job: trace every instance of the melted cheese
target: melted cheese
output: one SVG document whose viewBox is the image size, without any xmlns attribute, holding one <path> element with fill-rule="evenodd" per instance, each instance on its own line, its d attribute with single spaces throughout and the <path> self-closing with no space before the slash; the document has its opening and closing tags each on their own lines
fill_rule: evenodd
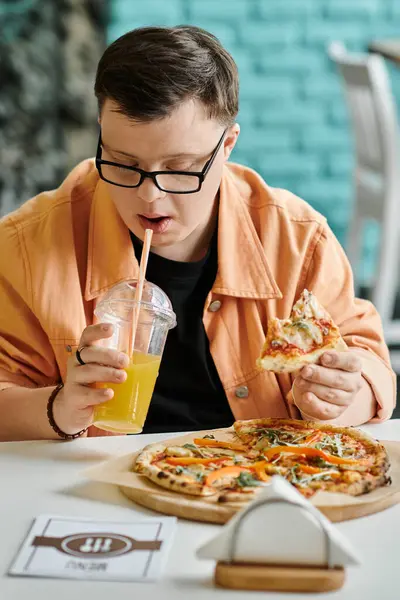
<svg viewBox="0 0 400 600">
<path fill-rule="evenodd" d="M 295 319 L 303 318 L 312 319 L 310 318 L 322 319 L 326 317 L 326 313 L 314 295 L 309 290 L 305 289 L 296 303 L 293 308 L 292 314 Z"/>
<path fill-rule="evenodd" d="M 285 344 L 293 345 L 303 351 L 307 352 L 312 349 L 315 345 L 322 345 L 323 341 L 323 336 L 320 328 L 315 322 L 300 320 L 295 322 L 283 321 L 280 325 L 279 330 L 274 341 L 276 345 L 284 346 Z"/>
<path fill-rule="evenodd" d="M 190 457 L 194 456 L 194 453 L 189 449 L 178 446 L 171 446 L 166 449 L 165 452 L 166 455 L 172 457 Z"/>
</svg>

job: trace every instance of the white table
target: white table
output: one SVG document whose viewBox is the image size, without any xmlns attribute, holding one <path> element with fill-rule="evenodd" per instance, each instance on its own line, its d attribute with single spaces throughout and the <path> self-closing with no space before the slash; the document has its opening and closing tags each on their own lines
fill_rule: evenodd
<svg viewBox="0 0 400 600">
<path fill-rule="evenodd" d="M 17 442 L 0 444 L 0 510 L 1 520 L 0 553 L 0 600 L 46 600 L 52 598 L 59 600 L 89 600 L 89 596 L 99 600 L 173 600 L 252 599 L 256 598 L 304 600 L 304 598 L 342 600 L 399 600 L 400 586 L 398 575 L 400 568 L 399 535 L 400 529 L 400 505 L 368 517 L 337 524 L 338 528 L 345 534 L 359 551 L 363 562 L 362 566 L 349 569 L 344 589 L 327 595 L 267 594 L 216 589 L 211 581 L 215 562 L 196 560 L 195 549 L 217 531 L 218 526 L 180 521 L 174 544 L 163 579 L 157 583 L 117 583 L 10 577 L 5 574 L 34 517 L 43 514 L 75 516 L 114 520 L 154 514 L 132 503 L 115 487 L 86 481 L 82 474 L 84 469 L 117 454 L 124 454 L 136 450 L 145 444 L 165 438 L 165 434 L 159 435 L 83 439 L 70 442 Z M 400 440 L 400 420 L 392 420 L 383 424 L 366 426 L 365 430 L 380 439 Z"/>
</svg>

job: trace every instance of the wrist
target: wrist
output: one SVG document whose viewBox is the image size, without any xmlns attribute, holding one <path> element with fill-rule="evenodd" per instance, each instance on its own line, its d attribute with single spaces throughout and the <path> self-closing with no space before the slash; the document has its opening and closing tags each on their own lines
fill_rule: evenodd
<svg viewBox="0 0 400 600">
<path fill-rule="evenodd" d="M 52 392 L 48 399 L 47 408 L 47 414 L 49 422 L 52 428 L 61 439 L 74 439 L 83 435 L 87 431 L 87 427 L 79 429 L 79 427 L 70 425 L 65 417 L 65 405 L 66 405 L 64 396 L 65 392 L 64 386 L 61 382 Z"/>
</svg>

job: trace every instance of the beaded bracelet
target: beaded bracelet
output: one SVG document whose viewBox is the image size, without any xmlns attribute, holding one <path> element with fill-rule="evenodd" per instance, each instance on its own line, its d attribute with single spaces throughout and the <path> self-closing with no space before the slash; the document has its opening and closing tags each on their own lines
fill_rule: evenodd
<svg viewBox="0 0 400 600">
<path fill-rule="evenodd" d="M 49 423 L 54 431 L 55 431 L 60 438 L 67 440 L 71 440 L 75 439 L 79 437 L 86 432 L 88 428 L 83 429 L 75 434 L 67 434 L 60 429 L 57 425 L 54 419 L 53 412 L 53 404 L 56 397 L 60 390 L 64 387 L 64 383 L 59 383 L 52 392 L 48 400 L 47 407 L 47 415 Z"/>
</svg>

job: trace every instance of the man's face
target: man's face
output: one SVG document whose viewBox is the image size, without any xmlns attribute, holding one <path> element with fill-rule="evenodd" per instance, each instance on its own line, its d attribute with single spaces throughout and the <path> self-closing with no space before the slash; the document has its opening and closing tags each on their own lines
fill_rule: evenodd
<svg viewBox="0 0 400 600">
<path fill-rule="evenodd" d="M 107 99 L 100 117 L 102 141 L 102 159 L 151 171 L 184 171 L 201 172 L 217 144 L 224 130 L 223 126 L 215 120 L 208 118 L 201 104 L 194 101 L 184 103 L 165 119 L 148 122 L 136 122 L 115 111 L 116 105 Z M 235 125 L 229 129 L 199 192 L 187 194 L 175 194 L 159 190 L 151 179 L 146 178 L 138 188 L 125 188 L 108 184 L 111 197 L 121 217 L 127 226 L 139 239 L 143 240 L 146 227 L 153 229 L 152 247 L 162 249 L 172 246 L 186 244 L 194 250 L 205 235 L 215 211 L 216 197 L 221 179 L 223 166 L 234 147 L 239 131 L 239 126 Z"/>
</svg>

